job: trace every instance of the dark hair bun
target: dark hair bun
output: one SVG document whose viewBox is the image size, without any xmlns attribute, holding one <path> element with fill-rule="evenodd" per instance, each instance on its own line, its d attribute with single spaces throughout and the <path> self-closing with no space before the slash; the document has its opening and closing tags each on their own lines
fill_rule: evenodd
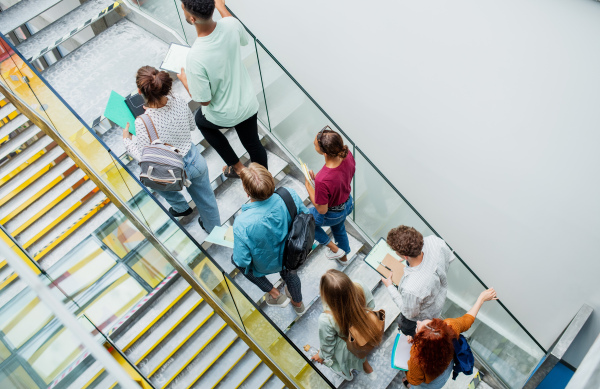
<svg viewBox="0 0 600 389">
<path fill-rule="evenodd" d="M 319 143 L 320 147 L 323 152 L 331 157 L 337 157 L 346 158 L 349 152 L 348 147 L 343 143 L 343 139 L 340 134 L 332 130 L 326 130 L 322 135 Z"/>
<path fill-rule="evenodd" d="M 157 103 L 171 92 L 173 81 L 167 72 L 163 71 L 159 71 L 155 68 L 150 66 L 144 66 L 138 70 L 136 77 L 136 83 L 143 96 L 145 97 L 148 103 Z"/>
</svg>

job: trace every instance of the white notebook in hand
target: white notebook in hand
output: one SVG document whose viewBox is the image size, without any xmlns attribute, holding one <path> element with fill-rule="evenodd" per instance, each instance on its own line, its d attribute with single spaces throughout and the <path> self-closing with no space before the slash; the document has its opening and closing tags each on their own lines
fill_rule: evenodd
<svg viewBox="0 0 600 389">
<path fill-rule="evenodd" d="M 172 72 L 179 74 L 181 72 L 181 68 L 185 68 L 187 56 L 190 50 L 190 46 L 185 46 L 173 43 L 171 44 L 165 58 L 161 64 L 160 69 Z"/>
<path fill-rule="evenodd" d="M 410 358 L 410 352 L 412 344 L 408 343 L 408 338 L 403 334 L 399 333 L 396 337 L 394 345 L 392 352 L 391 361 L 391 366 L 392 368 L 404 371 L 408 371 L 408 361 Z"/>
</svg>

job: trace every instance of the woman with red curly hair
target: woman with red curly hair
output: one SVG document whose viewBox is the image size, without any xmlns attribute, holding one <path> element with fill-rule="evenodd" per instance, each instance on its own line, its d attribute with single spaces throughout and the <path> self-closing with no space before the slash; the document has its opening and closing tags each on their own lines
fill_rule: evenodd
<svg viewBox="0 0 600 389">
<path fill-rule="evenodd" d="M 453 369 L 454 348 L 452 340 L 458 338 L 461 333 L 467 331 L 472 325 L 479 310 L 484 302 L 497 299 L 495 290 L 491 288 L 482 292 L 474 305 L 466 314 L 459 318 L 442 319 L 436 318 L 430 320 L 418 321 L 416 332 L 412 340 L 408 370 L 404 383 L 406 387 L 410 383 L 412 388 L 427 389 L 439 389 L 443 387 L 450 376 Z"/>
</svg>

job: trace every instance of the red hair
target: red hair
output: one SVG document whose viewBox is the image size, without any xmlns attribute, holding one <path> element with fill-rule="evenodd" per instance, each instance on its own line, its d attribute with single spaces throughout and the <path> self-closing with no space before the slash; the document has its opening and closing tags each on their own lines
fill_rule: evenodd
<svg viewBox="0 0 600 389">
<path fill-rule="evenodd" d="M 457 336 L 454 330 L 441 319 L 435 318 L 414 335 L 413 342 L 416 352 L 416 359 L 418 364 L 427 376 L 433 377 L 437 377 L 443 373 L 454 357 L 454 347 L 452 342 Z"/>
</svg>

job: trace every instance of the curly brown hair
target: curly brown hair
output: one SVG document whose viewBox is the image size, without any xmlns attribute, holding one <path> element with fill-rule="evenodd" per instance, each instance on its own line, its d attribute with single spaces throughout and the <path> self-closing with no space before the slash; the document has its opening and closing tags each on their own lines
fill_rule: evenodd
<svg viewBox="0 0 600 389">
<path fill-rule="evenodd" d="M 387 242 L 398 254 L 412 257 L 416 257 L 420 255 L 422 251 L 424 243 L 422 234 L 412 227 L 402 225 L 389 231 L 387 238 Z"/>
<path fill-rule="evenodd" d="M 455 331 L 441 319 L 435 318 L 418 332 L 413 336 L 413 346 L 416 351 L 416 361 L 426 375 L 432 377 L 437 377 L 443 373 L 454 357 L 454 348 L 452 340 L 457 337 Z"/>
</svg>

